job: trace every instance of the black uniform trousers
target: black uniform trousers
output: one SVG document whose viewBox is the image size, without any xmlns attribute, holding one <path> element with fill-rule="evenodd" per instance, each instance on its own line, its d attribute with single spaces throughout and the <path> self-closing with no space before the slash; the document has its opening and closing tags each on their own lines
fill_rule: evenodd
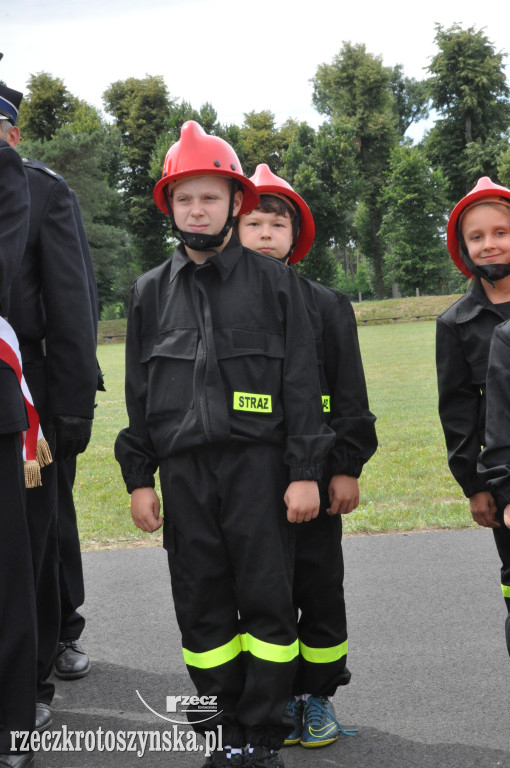
<svg viewBox="0 0 510 768">
<path fill-rule="evenodd" d="M 34 585 L 30 547 L 25 511 L 25 486 L 20 437 L 19 432 L 12 434 L 0 434 L 0 754 L 9 754 L 12 750 L 11 731 L 20 730 L 30 731 L 34 729 L 36 685 L 36 641 Z"/>
<path fill-rule="evenodd" d="M 249 743 L 279 749 L 292 727 L 292 722 L 285 713 L 297 664 L 298 644 L 292 598 L 292 579 L 295 527 L 287 522 L 283 497 L 288 484 L 281 448 L 271 445 L 233 441 L 225 445 L 215 445 L 172 456 L 159 464 L 164 508 L 164 545 L 167 550 L 177 619 L 182 634 L 183 652 L 190 675 L 199 695 L 217 696 L 218 715 L 199 725 L 200 714 L 187 716 L 196 731 L 203 732 L 222 725 L 224 744 L 239 747 Z"/>
<path fill-rule="evenodd" d="M 298 623 L 298 634 L 300 645 L 299 667 L 293 686 L 293 694 L 298 695 L 306 693 L 316 696 L 333 696 L 338 686 L 348 684 L 351 676 L 346 666 L 347 656 L 347 626 L 343 584 L 344 568 L 342 545 L 342 515 L 329 516 L 325 511 L 329 506 L 328 489 L 327 484 L 321 484 L 321 505 L 318 517 L 299 526 L 297 530 L 293 597 Z"/>
<path fill-rule="evenodd" d="M 85 619 L 77 610 L 84 602 L 85 596 L 81 549 L 78 531 L 75 506 L 73 496 L 73 489 L 76 473 L 76 457 L 65 460 L 57 460 L 58 514 L 59 579 L 61 611 L 60 640 L 77 640 L 81 636 L 85 623 Z"/>
<path fill-rule="evenodd" d="M 37 701 L 50 704 L 54 696 L 55 686 L 49 681 L 57 651 L 60 625 L 59 566 L 57 522 L 57 465 L 53 461 L 50 465 L 41 469 L 42 486 L 27 490 L 27 516 L 35 581 L 37 620 Z M 44 358 L 24 363 L 24 374 L 41 422 L 43 432 L 49 444 L 53 455 L 55 452 L 55 443 L 51 427 L 47 418 L 47 398 L 45 364 Z"/>
</svg>

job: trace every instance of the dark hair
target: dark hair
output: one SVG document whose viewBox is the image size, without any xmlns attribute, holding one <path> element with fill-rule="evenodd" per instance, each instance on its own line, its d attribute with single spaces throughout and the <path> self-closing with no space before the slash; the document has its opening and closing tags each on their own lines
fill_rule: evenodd
<svg viewBox="0 0 510 768">
<path fill-rule="evenodd" d="M 260 202 L 256 209 L 264 213 L 273 213 L 282 216 L 289 216 L 292 223 L 298 214 L 292 204 L 279 196 L 267 193 L 260 196 Z"/>
</svg>

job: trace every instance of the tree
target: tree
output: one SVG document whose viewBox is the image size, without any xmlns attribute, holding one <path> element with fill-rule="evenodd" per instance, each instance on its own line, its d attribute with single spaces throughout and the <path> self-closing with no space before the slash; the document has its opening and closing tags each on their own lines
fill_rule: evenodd
<svg viewBox="0 0 510 768">
<path fill-rule="evenodd" d="M 404 75 L 402 64 L 394 67 L 391 74 L 391 87 L 394 97 L 394 106 L 397 118 L 397 130 L 402 138 L 410 126 L 414 123 L 427 118 L 429 114 L 429 102 L 430 98 L 428 89 L 428 85 L 426 81 L 418 81 L 413 78 L 409 78 Z"/>
<path fill-rule="evenodd" d="M 439 49 L 428 69 L 430 73 L 429 86 L 433 108 L 437 110 L 439 118 L 428 134 L 425 144 L 428 156 L 433 164 L 442 168 L 449 185 L 449 197 L 452 204 L 465 195 L 481 175 L 496 176 L 497 159 L 508 143 L 508 127 L 510 120 L 509 90 L 503 66 L 504 54 L 497 52 L 482 30 L 476 31 L 473 27 L 463 30 L 458 23 L 446 29 L 437 23 L 435 41 Z"/>
<path fill-rule="evenodd" d="M 20 106 L 18 124 L 21 133 L 26 139 L 46 141 L 51 139 L 60 127 L 72 121 L 74 113 L 80 102 L 67 89 L 63 81 L 47 73 L 42 72 L 35 75 L 31 75 L 28 81 L 26 92 Z"/>
<path fill-rule="evenodd" d="M 102 96 L 107 112 L 113 116 L 125 150 L 126 164 L 122 178 L 123 196 L 129 228 L 135 251 L 135 256 L 141 271 L 146 270 L 160 263 L 170 255 L 168 240 L 169 232 L 167 217 L 163 216 L 154 204 L 152 194 L 154 185 L 160 177 L 161 171 L 157 174 L 151 168 L 151 156 L 159 138 L 166 128 L 170 109 L 172 103 L 162 77 L 147 76 L 143 79 L 131 78 L 111 84 Z"/>
<path fill-rule="evenodd" d="M 276 129 L 274 114 L 267 110 L 259 112 L 252 111 L 244 114 L 244 121 L 240 131 L 243 159 L 242 163 L 244 173 L 248 176 L 252 176 L 258 164 L 267 163 L 273 172 L 279 175 L 282 167 L 282 155 L 288 145 L 289 137 L 289 126 L 281 130 Z"/>
<path fill-rule="evenodd" d="M 450 270 L 450 262 L 444 241 L 446 221 L 445 212 L 447 208 L 446 183 L 440 170 L 432 171 L 421 149 L 408 143 L 396 147 L 392 152 L 388 179 L 381 195 L 386 211 L 383 217 L 381 232 L 386 248 L 385 264 L 387 281 L 398 284 L 403 295 L 413 295 L 418 288 L 421 293 L 444 293 Z"/>
<path fill-rule="evenodd" d="M 352 134 L 341 125 L 325 122 L 316 132 L 305 123 L 287 125 L 291 131 L 289 145 L 283 156 L 284 164 L 281 174 L 307 202 L 313 214 L 316 232 L 314 244 L 309 254 L 299 265 L 300 272 L 306 277 L 332 287 L 337 287 L 339 278 L 338 272 L 339 268 L 333 251 L 334 247 L 343 247 L 352 237 L 352 210 L 357 193 L 354 177 L 354 169 L 352 147 Z"/>
<path fill-rule="evenodd" d="M 83 218 L 97 280 L 100 313 L 106 304 L 127 300 L 126 288 L 121 277 L 130 261 L 129 242 L 123 219 L 118 210 L 118 195 L 115 187 L 110 181 L 115 159 L 122 151 L 117 136 L 104 125 L 99 124 L 93 131 L 74 133 L 72 126 L 64 125 L 58 129 L 50 140 L 23 141 L 19 146 L 22 153 L 45 163 L 48 167 L 64 176 L 70 187 L 76 192 Z"/>
<path fill-rule="evenodd" d="M 361 252 L 373 266 L 378 297 L 383 298 L 385 294 L 383 271 L 383 259 L 384 251 L 379 235 L 383 212 L 380 195 L 388 168 L 391 150 L 398 140 L 397 119 L 398 112 L 392 90 L 392 70 L 383 66 L 380 58 L 367 53 L 364 45 L 345 43 L 342 50 L 333 60 L 332 64 L 319 65 L 314 81 L 313 103 L 320 112 L 329 116 L 334 124 L 340 124 L 352 132 L 353 140 L 352 149 L 360 182 L 359 202 L 362 206 L 363 215 L 359 214 L 356 239 Z"/>
</svg>

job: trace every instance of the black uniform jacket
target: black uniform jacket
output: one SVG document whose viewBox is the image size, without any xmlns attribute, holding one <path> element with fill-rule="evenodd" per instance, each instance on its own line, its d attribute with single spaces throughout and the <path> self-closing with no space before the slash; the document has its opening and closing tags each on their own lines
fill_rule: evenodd
<svg viewBox="0 0 510 768">
<path fill-rule="evenodd" d="M 12 286 L 8 319 L 17 334 L 22 352 L 26 346 L 33 347 L 44 340 L 46 347 L 46 380 L 49 414 L 55 416 L 68 415 L 92 418 L 97 381 L 96 339 L 87 272 L 81 246 L 80 235 L 74 212 L 75 201 L 65 180 L 37 161 L 24 159 L 24 165 L 28 179 L 31 199 L 29 233 L 21 269 Z"/>
<path fill-rule="evenodd" d="M 30 201 L 27 181 L 21 159 L 16 151 L 4 141 L 0 139 L 0 297 L 5 298 L 8 293 L 14 277 L 20 266 L 27 237 Z M 22 393 L 15 373 L 7 364 L 0 361 L 0 434 L 9 434 L 25 430 L 28 425 Z"/>
<path fill-rule="evenodd" d="M 290 480 L 319 479 L 326 456 L 334 441 L 334 435 L 324 422 L 314 340 L 295 271 L 272 258 L 244 249 L 234 234 L 224 250 L 197 267 L 180 245 L 170 260 L 139 278 L 132 287 L 126 342 L 126 401 L 130 425 L 117 436 L 116 453 L 128 489 L 154 485 L 153 475 L 161 459 L 199 446 L 215 443 L 256 441 L 282 445 L 284 460 L 290 471 Z"/>
<path fill-rule="evenodd" d="M 477 473 L 477 462 L 481 448 L 485 443 L 486 379 L 490 344 L 494 328 L 508 317 L 508 305 L 492 304 L 488 299 L 478 279 L 471 290 L 437 318 L 436 357 L 439 398 L 439 413 L 445 436 L 450 470 L 468 498 L 478 492 L 487 490 L 486 481 Z"/>
<path fill-rule="evenodd" d="M 300 286 L 315 338 L 325 420 L 335 432 L 336 440 L 329 457 L 328 475 L 342 474 L 358 478 L 364 465 L 375 452 L 378 445 L 375 428 L 375 417 L 370 411 L 363 367 L 360 351 L 355 316 L 350 302 L 345 294 L 300 277 Z"/>
<path fill-rule="evenodd" d="M 487 381 L 486 446 L 479 459 L 478 468 L 479 474 L 496 500 L 498 508 L 502 510 L 510 501 L 510 320 L 496 327 L 494 331 L 490 351 Z"/>
</svg>

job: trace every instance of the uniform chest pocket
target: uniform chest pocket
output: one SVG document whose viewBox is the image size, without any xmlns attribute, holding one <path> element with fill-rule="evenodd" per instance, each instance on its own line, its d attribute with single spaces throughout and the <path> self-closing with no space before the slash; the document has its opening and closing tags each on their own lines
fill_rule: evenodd
<svg viewBox="0 0 510 768">
<path fill-rule="evenodd" d="M 194 399 L 193 394 L 194 372 L 198 346 L 198 329 L 178 328 L 143 340 L 141 362 L 146 363 L 148 367 L 148 383 L 146 415 L 149 422 L 168 415 L 182 414 L 190 410 L 193 406 Z"/>
<path fill-rule="evenodd" d="M 242 412 L 249 415 L 272 414 L 280 413 L 281 405 L 281 386 L 285 347 L 283 334 L 255 330 L 233 329 L 224 329 L 216 332 L 216 352 L 230 408 L 238 414 Z"/>
</svg>

